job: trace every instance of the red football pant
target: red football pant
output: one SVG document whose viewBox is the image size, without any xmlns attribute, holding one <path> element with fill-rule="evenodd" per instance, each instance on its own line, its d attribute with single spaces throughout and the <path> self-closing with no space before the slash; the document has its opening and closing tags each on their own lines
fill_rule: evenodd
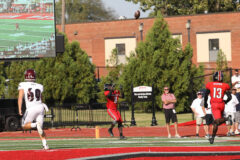
<svg viewBox="0 0 240 160">
<path fill-rule="evenodd" d="M 108 114 L 112 117 L 114 121 L 119 122 L 123 122 L 120 114 L 118 110 L 114 109 L 107 109 Z"/>
<path fill-rule="evenodd" d="M 222 118 L 224 109 L 225 107 L 225 103 L 212 103 L 211 106 L 213 116 L 215 120 L 218 119 Z"/>
</svg>

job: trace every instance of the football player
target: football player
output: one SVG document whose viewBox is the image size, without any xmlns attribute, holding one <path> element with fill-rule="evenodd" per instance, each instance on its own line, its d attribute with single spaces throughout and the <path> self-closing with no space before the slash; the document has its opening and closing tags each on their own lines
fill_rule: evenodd
<svg viewBox="0 0 240 160">
<path fill-rule="evenodd" d="M 17 30 L 15 31 L 20 30 L 19 25 L 17 22 L 15 25 L 15 30 Z"/>
<path fill-rule="evenodd" d="M 110 116 L 113 120 L 113 122 L 108 130 L 109 134 L 113 137 L 114 135 L 112 131 L 115 125 L 118 124 L 118 128 L 121 140 L 126 138 L 127 137 L 123 136 L 123 127 L 122 122 L 123 122 L 119 111 L 117 109 L 117 105 L 119 97 L 124 98 L 124 96 L 123 91 L 121 95 L 119 90 L 114 90 L 114 85 L 108 84 L 107 85 L 105 89 L 104 94 L 106 96 L 107 100 L 107 105 L 106 103 L 107 109 L 107 111 Z"/>
<path fill-rule="evenodd" d="M 35 82 L 36 78 L 35 70 L 31 69 L 27 69 L 29 70 L 26 70 L 24 75 L 25 77 L 25 82 L 21 82 L 18 87 L 19 94 L 18 99 L 18 105 L 19 115 L 21 116 L 23 115 L 22 122 L 22 128 L 25 130 L 29 130 L 36 127 L 43 145 L 43 149 L 47 150 L 49 148 L 46 141 L 46 136 L 43 130 L 44 110 L 44 109 L 48 110 L 46 105 L 42 102 L 42 97 L 43 87 L 42 85 Z M 24 97 L 26 105 L 26 110 L 24 114 L 24 116 L 22 113 L 22 101 Z"/>
<path fill-rule="evenodd" d="M 225 118 L 223 117 L 223 113 L 225 106 L 231 99 L 231 93 L 229 92 L 230 88 L 230 87 L 227 83 L 223 83 L 223 73 L 220 71 L 218 71 L 214 73 L 213 78 L 213 82 L 208 82 L 206 86 L 206 93 L 204 99 L 204 107 L 207 108 L 208 106 L 207 102 L 209 93 L 211 98 L 210 102 L 212 111 L 212 114 L 214 119 L 213 126 L 213 130 L 212 137 L 209 138 L 210 145 L 214 143 L 214 139 L 216 135 L 218 128 L 218 126 L 228 120 L 230 117 Z M 224 100 L 223 98 L 226 93 L 227 97 L 227 100 Z"/>
</svg>

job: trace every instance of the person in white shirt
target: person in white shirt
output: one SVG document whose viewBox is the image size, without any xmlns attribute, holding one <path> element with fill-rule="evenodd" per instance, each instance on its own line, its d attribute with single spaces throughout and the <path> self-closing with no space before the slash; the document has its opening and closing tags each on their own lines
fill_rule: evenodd
<svg viewBox="0 0 240 160">
<path fill-rule="evenodd" d="M 230 136 L 235 134 L 234 132 L 234 130 L 235 132 L 236 130 L 236 135 L 238 130 L 237 129 L 235 130 L 234 129 L 235 123 L 236 107 L 236 106 L 239 102 L 236 96 L 235 97 L 236 91 L 236 89 L 234 88 L 232 88 L 232 95 L 231 93 L 232 98 L 225 106 L 224 113 L 226 118 L 227 117 L 231 116 L 231 121 L 226 121 L 227 129 L 228 129 L 227 136 Z"/>
<path fill-rule="evenodd" d="M 36 77 L 35 71 L 33 69 L 29 69 L 25 71 L 25 82 L 21 82 L 18 87 L 19 94 L 18 97 L 18 107 L 19 115 L 21 116 L 23 115 L 22 120 L 22 128 L 25 130 L 29 130 L 36 127 L 43 145 L 43 149 L 49 149 L 48 145 L 47 145 L 45 132 L 43 130 L 44 110 L 45 108 L 47 112 L 48 110 L 47 106 L 43 103 L 42 102 L 42 97 L 43 87 L 41 84 L 35 83 Z M 22 107 L 23 97 L 25 100 L 26 106 L 26 110 L 24 114 L 22 112 Z M 37 122 L 32 122 L 35 121 Z"/>
<path fill-rule="evenodd" d="M 236 88 L 240 88 L 240 77 L 238 69 L 235 69 L 235 73 L 231 78 L 232 83 L 232 87 Z"/>
<path fill-rule="evenodd" d="M 200 125 L 203 124 L 204 126 L 204 130 L 207 136 L 209 134 L 207 129 L 206 126 L 206 122 L 205 115 L 202 109 L 202 106 L 200 105 L 202 101 L 203 97 L 203 93 L 199 91 L 198 93 L 197 91 L 197 97 L 192 103 L 191 108 L 194 113 L 194 114 L 196 118 L 196 137 L 200 137 L 199 136 Z"/>
<path fill-rule="evenodd" d="M 200 104 L 205 115 L 206 123 L 206 129 L 207 127 L 206 131 L 207 129 L 206 133 L 207 133 L 205 137 L 209 139 L 210 137 L 210 133 L 209 135 L 210 131 L 210 125 L 213 124 L 214 120 L 213 116 L 212 115 L 211 105 L 210 102 L 211 98 L 209 94 L 208 98 L 208 102 L 207 100 L 208 107 L 206 108 L 205 109 L 204 102 L 204 97 L 202 100 L 201 104 Z"/>
<path fill-rule="evenodd" d="M 237 93 L 235 95 L 237 98 L 239 102 L 236 106 L 235 121 L 235 135 L 236 135 L 240 134 L 239 130 L 237 129 L 239 129 L 240 117 L 240 92 L 238 92 L 238 89 L 240 89 L 240 88 L 238 88 L 237 89 Z"/>
</svg>

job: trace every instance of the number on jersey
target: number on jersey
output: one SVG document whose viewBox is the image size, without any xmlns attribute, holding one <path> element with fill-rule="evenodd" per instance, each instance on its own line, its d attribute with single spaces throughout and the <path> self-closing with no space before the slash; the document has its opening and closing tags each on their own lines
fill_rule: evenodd
<svg viewBox="0 0 240 160">
<path fill-rule="evenodd" d="M 29 88 L 27 93 L 27 97 L 30 102 L 34 100 L 35 98 L 37 102 L 38 101 L 39 101 L 41 97 L 41 91 L 38 89 L 34 89 L 36 90 L 32 91 L 32 88 Z"/>
<path fill-rule="evenodd" d="M 214 86 L 213 91 L 214 89 L 213 98 L 221 98 L 222 96 L 222 88 L 215 88 Z"/>
</svg>

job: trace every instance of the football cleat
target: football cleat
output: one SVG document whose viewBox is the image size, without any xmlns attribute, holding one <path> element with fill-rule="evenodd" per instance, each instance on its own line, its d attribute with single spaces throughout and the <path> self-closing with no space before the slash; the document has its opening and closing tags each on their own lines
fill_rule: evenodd
<svg viewBox="0 0 240 160">
<path fill-rule="evenodd" d="M 209 138 L 210 145 L 211 144 L 215 143 L 214 142 L 214 137 L 213 137 Z"/>
<path fill-rule="evenodd" d="M 237 135 L 240 134 L 238 130 L 235 130 L 235 134 Z"/>
<path fill-rule="evenodd" d="M 175 138 L 181 138 L 181 137 L 178 133 L 177 135 L 176 133 Z"/>
<path fill-rule="evenodd" d="M 209 136 L 211 135 L 207 134 L 206 133 L 205 138 L 209 139 L 211 137 Z"/>
<path fill-rule="evenodd" d="M 125 140 L 128 139 L 124 136 L 120 136 L 120 140 Z"/>
<path fill-rule="evenodd" d="M 43 145 L 43 150 L 48 150 L 49 148 L 48 144 L 47 146 L 46 144 L 44 147 Z"/>
</svg>

